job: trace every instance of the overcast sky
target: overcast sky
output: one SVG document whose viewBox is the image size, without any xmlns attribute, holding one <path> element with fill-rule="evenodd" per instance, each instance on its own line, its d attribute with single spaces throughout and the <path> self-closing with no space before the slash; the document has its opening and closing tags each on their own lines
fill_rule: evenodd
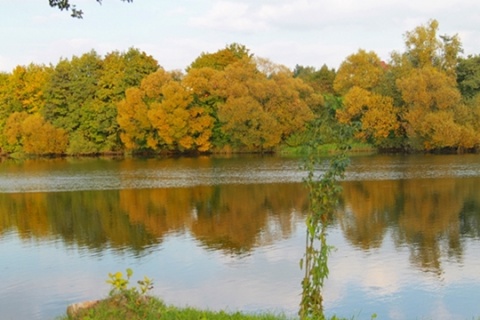
<svg viewBox="0 0 480 320">
<path fill-rule="evenodd" d="M 57 63 L 60 58 L 70 58 L 74 55 L 78 56 L 93 49 L 102 55 L 115 50 L 124 51 L 133 46 L 151 55 L 167 70 L 184 69 L 203 52 L 214 52 L 233 42 L 245 45 L 253 54 L 293 68 L 297 64 L 319 68 L 324 64 L 336 69 L 346 57 L 360 49 L 373 50 L 383 59 L 388 61 L 391 51 L 404 51 L 404 33 L 433 19 L 439 20 L 440 34 L 459 35 L 466 54 L 480 54 L 480 0 L 253 0 L 136 0 L 132 3 L 124 3 L 119 0 L 104 0 L 101 6 L 94 0 L 70 0 L 84 11 L 84 20 L 71 18 L 68 13 L 49 7 L 47 0 L 0 0 L 0 71 L 10 72 L 18 65 Z"/>
</svg>

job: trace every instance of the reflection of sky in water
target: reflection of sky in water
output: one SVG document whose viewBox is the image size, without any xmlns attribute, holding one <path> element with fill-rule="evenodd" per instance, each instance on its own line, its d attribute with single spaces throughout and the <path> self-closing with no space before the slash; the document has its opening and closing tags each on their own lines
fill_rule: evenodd
<svg viewBox="0 0 480 320">
<path fill-rule="evenodd" d="M 215 309 L 242 310 L 250 312 L 265 311 L 281 311 L 293 316 L 297 313 L 301 290 L 300 283 L 302 275 L 298 262 L 303 252 L 304 238 L 303 221 L 297 221 L 292 236 L 263 247 L 258 247 L 248 254 L 238 256 L 225 254 L 217 250 L 208 250 L 187 233 L 173 233 L 166 237 L 161 245 L 150 248 L 149 253 L 137 258 L 127 251 L 123 254 L 107 249 L 100 254 L 73 247 L 66 248 L 62 242 L 54 240 L 40 244 L 30 241 L 19 240 L 13 233 L 4 235 L 0 240 L 0 267 L 3 289 L 0 293 L 0 308 L 3 317 L 10 318 L 50 319 L 64 312 L 69 303 L 105 297 L 108 291 L 105 281 L 109 272 L 122 271 L 129 267 L 134 270 L 134 282 L 146 275 L 154 279 L 154 294 L 163 298 L 169 304 Z M 475 302 L 480 290 L 480 279 L 477 274 L 480 263 L 480 244 L 472 239 L 466 240 L 464 259 L 461 264 L 442 258 L 442 275 L 427 274 L 410 266 L 408 247 L 395 248 L 388 233 L 381 247 L 367 251 L 360 250 L 347 243 L 339 228 L 335 227 L 329 231 L 329 243 L 337 248 L 331 256 L 329 265 L 331 272 L 324 291 L 324 305 L 328 315 L 336 314 L 347 318 L 368 319 L 376 312 L 378 319 L 464 319 L 479 315 Z M 21 308 L 17 305 L 11 301 L 21 301 Z"/>
<path fill-rule="evenodd" d="M 409 261 L 409 250 L 405 247 L 395 248 L 388 233 L 380 248 L 369 251 L 354 250 L 351 246 L 346 243 L 339 229 L 330 232 L 330 242 L 338 249 L 332 255 L 330 261 L 331 276 L 327 281 L 325 289 L 325 306 L 329 314 L 335 314 L 347 317 L 356 316 L 355 319 L 370 319 L 371 315 L 377 313 L 379 319 L 459 319 L 475 318 L 479 316 L 475 306 L 480 288 L 480 275 L 477 270 L 480 263 L 480 243 L 471 239 L 465 243 L 464 261 L 460 264 L 445 257 L 441 257 L 442 272 L 440 276 L 433 274 L 427 274 L 423 271 L 412 267 Z"/>
</svg>

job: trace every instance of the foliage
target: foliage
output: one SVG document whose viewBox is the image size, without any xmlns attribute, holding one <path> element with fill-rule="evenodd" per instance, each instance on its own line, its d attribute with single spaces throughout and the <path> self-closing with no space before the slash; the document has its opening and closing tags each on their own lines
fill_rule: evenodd
<svg viewBox="0 0 480 320">
<path fill-rule="evenodd" d="M 172 74 L 160 69 L 143 80 L 139 88 L 132 88 L 127 91 L 126 98 L 118 103 L 118 121 L 121 131 L 121 138 L 128 151 L 135 151 L 148 149 L 155 150 L 178 150 L 183 151 L 192 149 L 202 151 L 208 151 L 210 147 L 210 138 L 213 119 L 203 107 L 192 103 L 192 96 L 182 83 L 174 79 Z"/>
<path fill-rule="evenodd" d="M 340 94 L 344 94 L 354 87 L 358 87 L 367 90 L 374 90 L 380 83 L 385 72 L 385 66 L 375 52 L 371 51 L 370 52 L 360 49 L 358 52 L 347 57 L 345 61 L 340 65 L 333 84 L 335 91 Z"/>
<path fill-rule="evenodd" d="M 317 92 L 324 94 L 334 94 L 333 84 L 336 74 L 335 69 L 329 69 L 325 63 L 318 71 L 313 67 L 309 66 L 305 67 L 297 64 L 293 71 L 294 77 L 297 77 L 303 80 L 311 86 Z"/>
<path fill-rule="evenodd" d="M 126 279 L 121 272 L 117 272 L 113 274 L 109 273 L 109 278 L 106 282 L 111 285 L 110 297 L 120 295 L 128 299 L 128 300 L 135 299 L 140 299 L 146 295 L 153 288 L 153 284 L 152 280 L 145 276 L 143 280 L 139 280 L 138 283 L 139 284 L 138 288 L 134 286 L 129 287 L 131 276 L 132 278 L 133 273 L 132 269 L 128 268 L 126 270 Z"/>
<path fill-rule="evenodd" d="M 74 56 L 71 60 L 64 59 L 60 60 L 51 73 L 49 80 L 45 85 L 45 101 L 41 113 L 46 120 L 58 128 L 64 129 L 69 134 L 69 145 L 67 149 L 67 154 L 93 154 L 103 152 L 115 152 L 122 148 L 119 138 L 119 126 L 117 122 L 117 104 L 120 100 L 125 98 L 125 90 L 130 87 L 138 85 L 145 76 L 157 70 L 158 64 L 153 58 L 131 47 L 126 53 L 111 52 L 103 59 L 94 50 L 79 57 Z"/>
<path fill-rule="evenodd" d="M 11 153 L 16 153 L 36 155 L 62 154 L 66 151 L 67 143 L 67 136 L 64 130 L 56 128 L 51 124 L 45 121 L 40 114 L 36 114 L 30 115 L 25 112 L 15 112 L 10 115 L 6 122 L 4 130 L 4 137 L 5 139 L 4 150 Z"/>
<path fill-rule="evenodd" d="M 189 67 L 187 67 L 187 72 L 193 69 L 206 68 L 211 68 L 217 70 L 223 70 L 229 65 L 237 61 L 241 60 L 245 58 L 251 60 L 254 56 L 248 52 L 250 50 L 243 45 L 237 43 L 233 43 L 214 53 L 203 53 L 193 61 Z"/>
<path fill-rule="evenodd" d="M 406 33 L 405 38 L 406 51 L 404 56 L 412 68 L 434 67 L 444 72 L 450 77 L 455 77 L 455 69 L 457 65 L 458 56 L 462 51 L 460 40 L 457 35 L 451 36 L 438 36 L 439 22 L 433 19 L 428 22 L 427 25 L 418 26 L 413 30 Z"/>
<path fill-rule="evenodd" d="M 458 87 L 462 96 L 466 100 L 470 100 L 480 93 L 480 55 L 468 56 L 468 57 L 459 59 L 456 71 L 457 75 L 457 79 Z"/>
<path fill-rule="evenodd" d="M 308 175 L 305 181 L 309 192 L 309 207 L 306 218 L 306 234 L 305 255 L 300 261 L 300 268 L 305 270 L 304 277 L 302 281 L 302 295 L 299 312 L 300 319 L 324 319 L 322 290 L 325 279 L 329 276 L 328 257 L 332 247 L 327 244 L 327 228 L 330 221 L 337 208 L 339 196 L 341 191 L 338 180 L 343 178 L 349 159 L 346 154 L 350 147 L 346 142 L 351 139 L 351 130 L 346 126 L 339 125 L 333 128 L 338 138 L 339 151 L 329 159 L 326 168 L 319 171 L 319 167 L 326 161 L 319 157 L 317 151 L 319 145 L 325 143 L 320 130 L 316 131 L 309 145 L 310 147 L 305 165 Z M 319 123 L 317 127 L 321 128 L 323 124 Z"/>
<path fill-rule="evenodd" d="M 397 133 L 399 125 L 393 104 L 393 98 L 380 95 L 355 86 L 349 90 L 344 99 L 344 108 L 337 110 L 336 114 L 339 122 L 355 127 L 359 124 L 357 136 L 360 140 L 369 142 L 380 147 L 388 145 L 388 138 Z"/>
<path fill-rule="evenodd" d="M 100 301 L 89 308 L 81 310 L 76 314 L 70 316 L 75 319 L 157 319 L 160 309 L 164 308 L 164 303 L 157 299 L 152 298 L 147 295 L 153 287 L 153 281 L 145 276 L 143 280 L 138 280 L 138 288 L 135 286 L 130 286 L 130 279 L 134 273 L 129 267 L 126 271 L 126 279 L 120 271 L 113 274 L 109 273 L 109 278 L 106 282 L 112 286 L 108 298 Z"/>
<path fill-rule="evenodd" d="M 70 11 L 72 17 L 81 19 L 82 17 L 83 19 L 83 12 L 81 9 L 77 9 L 76 5 L 75 4 L 71 4 L 70 0 L 49 0 L 49 4 L 51 7 L 55 7 L 63 11 L 63 10 Z M 102 1 L 103 0 L 95 0 L 101 5 Z M 129 2 L 133 2 L 133 0 L 121 0 L 124 1 Z"/>
<path fill-rule="evenodd" d="M 60 60 L 56 65 L 46 66 L 39 65 L 19 66 L 10 73 L 0 73 L 0 153 L 25 152 L 23 140 L 27 131 L 58 135 L 66 136 L 67 142 L 56 151 L 70 155 L 149 152 L 155 153 L 256 152 L 274 152 L 286 145 L 299 149 L 312 137 L 313 123 L 320 122 L 334 127 L 340 123 L 356 129 L 355 141 L 370 144 L 378 148 L 408 151 L 474 151 L 480 148 L 480 102 L 477 55 L 459 59 L 462 47 L 458 36 L 438 35 L 439 25 L 435 19 L 405 33 L 405 52 L 393 52 L 389 62 L 382 61 L 375 52 L 361 49 L 346 58 L 336 72 L 324 65 L 319 69 L 297 65 L 293 71 L 263 58 L 255 57 L 244 45 L 233 43 L 213 53 L 202 53 L 185 71 L 164 71 L 151 56 L 132 48 L 125 52 L 114 51 L 102 57 L 93 50 L 80 56 Z M 18 125 L 8 122 L 23 113 L 40 116 L 25 124 L 22 137 Z M 29 152 L 47 154 L 52 151 L 34 140 Z M 69 11 L 71 7 L 68 1 L 58 1 L 51 4 Z M 335 136 L 325 137 L 325 143 L 331 143 Z M 31 129 L 25 128 L 29 124 L 37 126 Z"/>
</svg>

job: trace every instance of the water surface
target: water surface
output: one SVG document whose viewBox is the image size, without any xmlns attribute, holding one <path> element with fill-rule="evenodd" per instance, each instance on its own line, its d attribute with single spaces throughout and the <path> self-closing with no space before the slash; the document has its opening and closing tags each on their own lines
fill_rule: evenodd
<svg viewBox="0 0 480 320">
<path fill-rule="evenodd" d="M 105 282 L 108 273 L 133 268 L 135 280 L 146 275 L 154 279 L 154 293 L 174 305 L 253 312 L 270 310 L 296 315 L 301 291 L 299 261 L 303 254 L 305 235 L 303 220 L 309 199 L 301 181 L 305 175 L 299 168 L 301 160 L 272 157 L 239 157 L 227 158 L 201 157 L 173 159 L 62 159 L 0 162 L 0 271 L 2 275 L 0 290 L 0 307 L 3 319 L 51 319 L 63 313 L 69 303 L 105 297 L 109 289 Z M 344 182 L 341 204 L 329 230 L 329 242 L 336 247 L 330 259 L 331 274 L 324 291 L 326 314 L 367 319 L 375 312 L 380 319 L 467 319 L 480 316 L 477 303 L 480 286 L 480 161 L 479 155 L 423 156 L 370 156 L 353 158 Z"/>
</svg>

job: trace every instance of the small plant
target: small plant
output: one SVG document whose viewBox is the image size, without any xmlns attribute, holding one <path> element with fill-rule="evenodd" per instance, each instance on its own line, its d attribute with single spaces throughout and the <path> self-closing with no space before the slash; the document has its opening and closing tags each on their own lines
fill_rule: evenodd
<svg viewBox="0 0 480 320">
<path fill-rule="evenodd" d="M 128 287 L 133 273 L 132 269 L 128 268 L 127 267 L 126 272 L 127 277 L 124 279 L 122 272 L 117 272 L 113 274 L 109 272 L 109 278 L 106 282 L 112 286 L 109 295 L 112 296 L 120 295 L 132 297 L 145 297 L 148 292 L 153 288 L 153 284 L 152 280 L 145 276 L 143 280 L 136 281 L 140 285 L 137 287 Z"/>
<path fill-rule="evenodd" d="M 152 280 L 145 276 L 143 280 L 138 280 L 138 288 L 135 286 L 130 286 L 130 280 L 133 274 L 132 269 L 128 268 L 126 270 L 126 277 L 125 279 L 122 272 L 109 273 L 109 278 L 106 282 L 110 284 L 112 287 L 109 294 L 111 302 L 121 307 L 125 308 L 126 312 L 135 312 L 138 307 L 147 303 L 149 298 L 147 294 L 153 288 L 153 284 Z"/>
</svg>

